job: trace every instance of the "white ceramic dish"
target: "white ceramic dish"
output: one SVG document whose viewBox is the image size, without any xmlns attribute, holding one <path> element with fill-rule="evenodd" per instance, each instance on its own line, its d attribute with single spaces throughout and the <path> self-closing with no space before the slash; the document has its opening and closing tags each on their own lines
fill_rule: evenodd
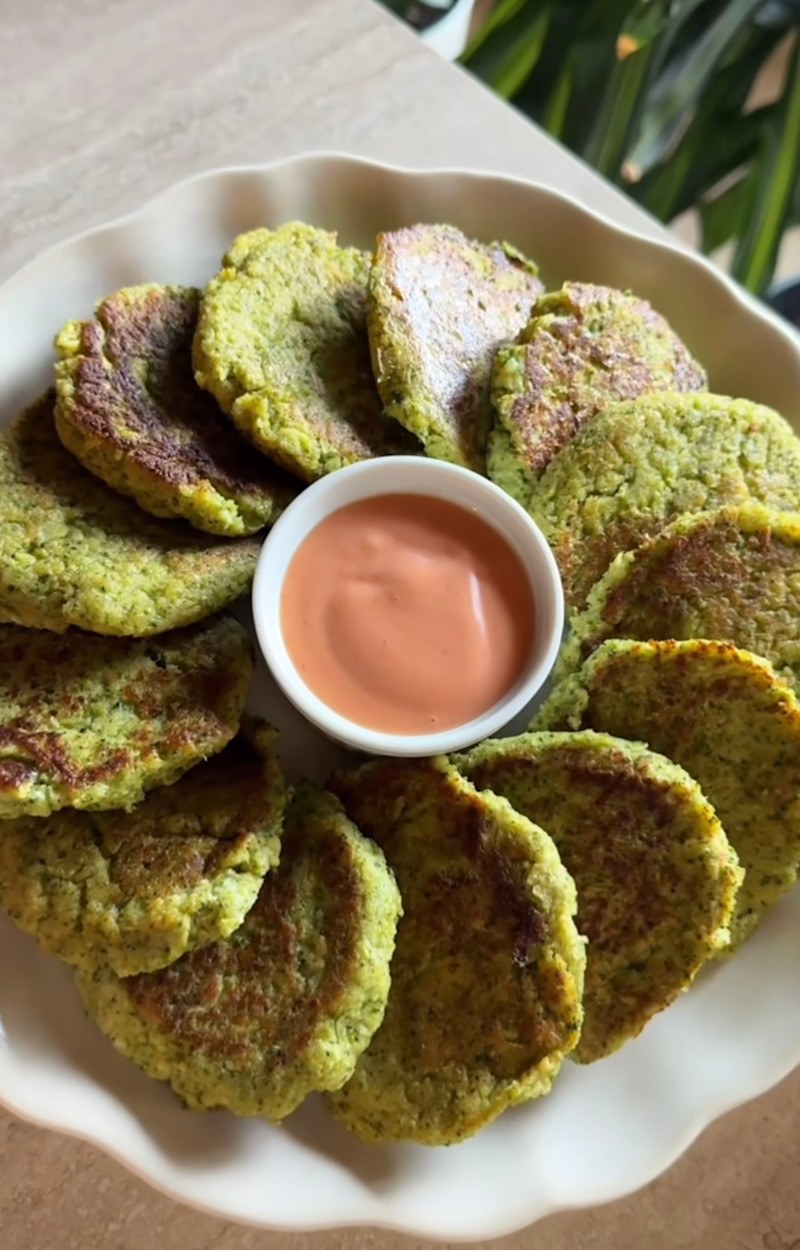
<svg viewBox="0 0 800 1250">
<path fill-rule="evenodd" d="M 292 503 L 271 531 L 261 550 L 253 586 L 252 607 L 256 635 L 270 671 L 288 700 L 315 726 L 335 740 L 356 751 L 392 756 L 421 757 L 458 751 L 497 734 L 523 713 L 550 675 L 562 638 L 564 619 L 563 591 L 557 564 L 538 526 L 508 494 L 473 472 L 445 462 L 419 457 L 395 456 L 354 464 L 311 485 Z M 502 699 L 470 722 L 438 733 L 407 735 L 384 733 L 360 725 L 333 710 L 306 684 L 293 662 L 284 639 L 281 621 L 281 593 L 288 569 L 303 540 L 323 520 L 346 505 L 387 493 L 405 493 L 444 499 L 480 516 L 500 533 L 519 556 L 526 571 L 536 606 L 536 628 L 529 655 L 520 677 Z"/>
<path fill-rule="evenodd" d="M 120 1057 L 83 1016 L 67 970 L 0 919 L 0 1099 L 18 1115 L 93 1141 L 170 1195 L 225 1217 L 283 1230 L 369 1224 L 447 1240 L 484 1238 L 512 1231 L 553 1210 L 610 1200 L 645 1183 L 669 1165 L 715 1116 L 774 1085 L 800 1060 L 800 891 L 795 890 L 767 919 L 758 934 L 734 960 L 703 975 L 692 991 L 650 1024 L 642 1036 L 610 1059 L 588 1068 L 567 1065 L 550 1098 L 509 1113 L 471 1141 L 449 1150 L 365 1148 L 334 1124 L 313 1099 L 281 1129 L 220 1114 L 196 1116 L 182 1110 L 165 1086 L 149 1080 Z M 376 230 L 424 219 L 452 221 L 475 236 L 507 238 L 540 259 L 548 285 L 569 276 L 630 287 L 654 301 L 710 369 L 713 387 L 774 404 L 800 427 L 800 348 L 792 334 L 703 262 L 682 251 L 628 234 L 548 189 L 501 178 L 454 172 L 413 173 L 337 156 L 311 156 L 264 169 L 220 172 L 178 185 L 131 217 L 64 243 L 39 257 L 0 288 L 0 420 L 8 420 L 50 380 L 52 336 L 65 319 L 90 313 L 95 300 L 123 284 L 148 281 L 203 283 L 235 233 L 295 217 L 340 230 L 343 241 L 369 246 Z M 307 727 L 261 671 L 252 701 L 280 725 L 287 767 L 325 777 L 337 750 Z"/>
</svg>

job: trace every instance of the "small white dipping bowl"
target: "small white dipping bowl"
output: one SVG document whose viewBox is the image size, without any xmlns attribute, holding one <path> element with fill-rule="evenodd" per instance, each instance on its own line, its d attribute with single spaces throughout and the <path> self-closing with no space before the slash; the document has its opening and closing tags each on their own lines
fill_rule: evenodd
<svg viewBox="0 0 800 1250">
<path fill-rule="evenodd" d="M 328 736 L 353 749 L 377 755 L 420 757 L 459 750 L 500 731 L 531 701 L 550 673 L 561 641 L 564 613 L 563 591 L 554 557 L 539 528 L 513 499 L 485 478 L 449 463 L 410 455 L 369 460 L 338 471 L 309 486 L 286 510 L 267 536 L 259 558 L 252 591 L 253 616 L 259 645 L 279 687 L 301 713 Z M 386 494 L 413 494 L 447 500 L 477 514 L 500 533 L 518 554 L 529 577 L 536 610 L 534 637 L 530 653 L 519 679 L 502 698 L 480 716 L 458 726 L 436 733 L 403 735 L 380 732 L 346 718 L 320 699 L 297 672 L 282 634 L 281 601 L 285 576 L 296 552 L 306 538 L 324 519 L 351 503 Z"/>
</svg>

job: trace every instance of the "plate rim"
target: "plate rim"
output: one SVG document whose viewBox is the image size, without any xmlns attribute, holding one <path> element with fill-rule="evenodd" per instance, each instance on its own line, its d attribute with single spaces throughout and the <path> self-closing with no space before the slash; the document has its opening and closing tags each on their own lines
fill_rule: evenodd
<svg viewBox="0 0 800 1250">
<path fill-rule="evenodd" d="M 652 236 L 617 222 L 573 195 L 549 183 L 495 171 L 456 166 L 421 167 L 382 161 L 327 147 L 262 162 L 217 166 L 202 170 L 163 187 L 137 207 L 65 237 L 40 250 L 0 282 L 0 297 L 12 296 L 16 284 L 26 282 L 63 251 L 102 236 L 115 233 L 158 213 L 173 196 L 220 179 L 246 175 L 267 175 L 328 162 L 422 180 L 446 177 L 514 186 L 545 195 L 589 217 L 618 240 L 630 239 L 655 249 L 665 257 L 676 256 L 691 267 L 704 271 L 747 315 L 771 326 L 800 363 L 800 337 L 775 313 L 706 258 L 675 239 Z M 607 1204 L 642 1189 L 673 1166 L 707 1127 L 728 1113 L 774 1088 L 800 1064 L 800 1054 L 767 1075 L 736 1087 L 730 1096 L 706 1102 L 672 1150 L 662 1152 L 659 1161 L 610 1190 L 600 1199 L 560 1201 L 538 1197 L 530 1201 L 523 1212 L 504 1222 L 496 1219 L 468 1232 L 453 1232 L 409 1219 L 402 1223 L 373 1216 L 311 1219 L 289 1223 L 276 1219 L 261 1219 L 210 1206 L 171 1183 L 164 1183 L 141 1162 L 139 1149 L 124 1153 L 98 1131 L 64 1123 L 60 1113 L 47 1119 L 0 1089 L 0 1107 L 23 1122 L 93 1146 L 156 1191 L 178 1203 L 209 1216 L 242 1226 L 284 1233 L 334 1231 L 348 1228 L 373 1229 L 441 1242 L 464 1244 L 511 1235 L 552 1214 Z"/>
<path fill-rule="evenodd" d="M 176 193 L 188 188 L 223 177 L 252 174 L 268 174 L 292 166 L 333 161 L 415 178 L 458 177 L 482 182 L 490 180 L 542 192 L 592 218 L 600 225 L 618 236 L 646 243 L 669 255 L 677 256 L 699 268 L 718 282 L 737 303 L 751 314 L 771 325 L 800 360 L 800 338 L 778 314 L 739 284 L 704 255 L 673 237 L 658 237 L 645 234 L 632 227 L 618 223 L 572 194 L 549 183 L 491 170 L 480 170 L 456 165 L 421 167 L 382 161 L 339 149 L 319 148 L 268 161 L 216 166 L 189 175 L 165 186 L 137 207 L 62 238 L 40 250 L 0 282 L 0 293 L 58 254 L 61 250 L 126 226 L 158 209 L 162 203 Z M 653 216 L 653 223 L 666 232 L 666 228 Z"/>
<path fill-rule="evenodd" d="M 427 1224 L 401 1223 L 388 1219 L 350 1217 L 288 1223 L 275 1219 L 262 1219 L 239 1215 L 210 1205 L 169 1186 L 97 1134 L 43 1119 L 35 1114 L 22 1111 L 8 1102 L 0 1091 L 0 1107 L 21 1122 L 91 1146 L 163 1197 L 208 1217 L 232 1223 L 239 1227 L 283 1234 L 338 1232 L 346 1229 L 369 1230 L 425 1239 L 436 1244 L 471 1245 L 479 1241 L 502 1239 L 531 1228 L 547 1217 L 605 1206 L 630 1196 L 646 1188 L 674 1166 L 706 1130 L 723 1117 L 775 1088 L 793 1072 L 800 1064 L 790 1062 L 777 1078 L 766 1083 L 754 1082 L 742 1097 L 718 1100 L 710 1117 L 698 1114 L 690 1127 L 664 1161 L 650 1168 L 632 1185 L 625 1183 L 603 1197 L 567 1203 L 537 1200 L 522 1220 L 514 1217 L 505 1223 L 494 1221 L 467 1233 L 433 1229 Z"/>
</svg>

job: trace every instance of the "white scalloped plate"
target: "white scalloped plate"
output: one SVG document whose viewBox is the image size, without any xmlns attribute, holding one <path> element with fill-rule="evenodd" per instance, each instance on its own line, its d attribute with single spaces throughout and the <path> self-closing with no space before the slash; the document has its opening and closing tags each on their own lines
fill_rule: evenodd
<svg viewBox="0 0 800 1250">
<path fill-rule="evenodd" d="M 551 1097 L 508 1113 L 475 1139 L 447 1151 L 413 1147 L 366 1148 L 334 1123 L 313 1098 L 280 1129 L 218 1113 L 202 1116 L 184 1112 L 165 1086 L 149 1080 L 121 1058 L 83 1016 L 67 968 L 43 956 L 3 918 L 0 923 L 0 1100 L 15 1114 L 95 1143 L 173 1197 L 227 1218 L 278 1229 L 313 1229 L 370 1223 L 436 1239 L 471 1240 L 506 1234 L 554 1210 L 607 1201 L 641 1186 L 665 1169 L 716 1116 L 774 1085 L 800 1061 L 800 891 L 793 892 L 768 918 L 756 936 L 734 960 L 703 975 L 695 987 L 612 1059 L 584 1069 L 567 1063 Z M 369 246 L 376 231 L 422 220 L 451 221 L 477 237 L 508 239 L 538 258 L 549 285 L 569 277 L 629 287 L 654 301 L 710 369 L 713 388 L 773 404 L 800 426 L 800 340 L 703 261 L 681 250 L 625 232 L 549 189 L 513 180 L 464 172 L 410 172 L 336 155 L 313 155 L 265 168 L 217 172 L 177 185 L 134 215 L 51 248 L 0 288 L 0 423 L 8 420 L 50 380 L 52 336 L 66 318 L 90 314 L 95 300 L 123 285 L 145 281 L 203 284 L 236 232 L 297 217 L 339 231 L 344 242 Z M 287 767 L 324 777 L 333 751 L 288 708 L 261 671 L 253 702 L 281 726 Z"/>
</svg>

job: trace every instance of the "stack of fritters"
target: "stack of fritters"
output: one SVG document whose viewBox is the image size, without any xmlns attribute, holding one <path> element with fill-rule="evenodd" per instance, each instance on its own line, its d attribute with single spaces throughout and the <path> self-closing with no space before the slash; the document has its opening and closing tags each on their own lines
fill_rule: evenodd
<svg viewBox="0 0 800 1250">
<path fill-rule="evenodd" d="M 768 662 L 728 644 L 701 640 L 644 642 L 614 640 L 600 645 L 576 676 L 564 680 L 541 710 L 535 723 L 547 727 L 588 728 L 642 740 L 679 763 L 696 778 L 720 819 L 745 870 L 732 921 L 733 946 L 749 936 L 765 912 L 797 880 L 800 863 L 800 708 L 792 691 L 780 682 Z"/>
<path fill-rule="evenodd" d="M 530 724 L 533 730 L 593 730 L 646 744 L 683 768 L 699 783 L 737 853 L 745 874 L 732 914 L 730 952 L 753 932 L 767 910 L 794 884 L 800 873 L 800 774 L 794 764 L 800 742 L 795 696 L 800 650 L 800 605 L 797 582 L 800 529 L 800 442 L 787 422 L 773 410 L 749 401 L 711 394 L 650 393 L 622 402 L 603 401 L 592 410 L 580 359 L 567 389 L 585 405 L 568 429 L 569 439 L 544 463 L 516 460 L 517 481 L 528 508 L 548 538 L 561 570 L 571 627 L 557 663 L 555 690 Z M 547 449 L 550 436 L 541 404 L 546 387 L 533 406 L 519 370 L 533 355 L 521 344 L 497 356 L 494 395 L 503 429 L 495 446 L 522 448 L 521 433 L 511 427 L 512 416 L 535 416 L 534 436 L 526 429 L 528 451 Z M 538 353 L 533 374 L 543 384 L 542 362 L 564 347 L 563 300 L 559 302 L 557 344 L 551 342 L 553 322 L 544 333 L 546 297 L 541 324 L 528 327 Z M 692 374 L 680 347 L 673 344 L 674 392 L 690 389 Z M 608 305 L 596 325 L 602 339 L 611 323 Z M 623 352 L 600 378 L 616 374 Z M 519 393 L 512 402 L 511 373 L 516 372 Z M 667 341 L 663 334 L 658 351 L 663 361 Z"/>
<path fill-rule="evenodd" d="M 618 553 L 637 547 L 683 515 L 753 501 L 778 510 L 795 510 L 800 499 L 800 443 L 788 423 L 769 407 L 715 395 L 658 395 L 610 406 L 584 426 L 573 439 L 550 463 L 531 493 L 530 510 L 553 549 L 561 571 L 567 603 L 572 610 L 584 608 L 590 590 Z"/>
<path fill-rule="evenodd" d="M 79 985 L 102 1028 L 149 1073 L 169 1080 L 190 1105 L 282 1117 L 313 1089 L 335 1089 L 347 1079 L 384 1012 L 400 897 L 381 852 L 350 824 L 334 796 L 308 789 L 290 803 L 286 839 L 282 839 L 286 796 L 269 726 L 241 716 L 252 670 L 251 640 L 234 619 L 223 616 L 151 639 L 93 637 L 75 629 L 63 634 L 0 625 L 0 901 L 19 926 L 79 970 Z"/>
<path fill-rule="evenodd" d="M 55 340 L 61 359 L 56 369 L 58 398 L 55 423 L 62 442 L 89 470 L 157 517 L 183 517 L 202 531 L 229 536 L 254 533 L 273 520 L 297 490 L 290 479 L 266 459 L 255 456 L 234 431 L 209 395 L 200 389 L 193 379 L 191 352 L 201 293 L 194 289 L 145 285 L 126 289 L 100 302 L 91 321 L 67 323 Z"/>
<path fill-rule="evenodd" d="M 379 844 L 396 875 L 403 899 L 387 1015 L 348 1083 L 330 1102 L 337 1117 L 366 1140 L 376 1142 L 409 1139 L 431 1144 L 449 1144 L 470 1135 L 511 1105 L 547 1094 L 564 1056 L 574 1049 L 580 1035 L 585 955 L 575 923 L 575 889 L 548 835 L 492 794 L 480 794 L 441 758 L 427 761 L 378 761 L 332 780 L 350 816 Z"/>
<path fill-rule="evenodd" d="M 147 1070 L 170 1080 L 189 1103 L 281 1118 L 313 1089 L 334 1090 L 346 1080 L 386 1009 L 389 963 L 401 903 L 381 852 L 352 825 L 333 796 L 309 788 L 289 802 L 287 836 L 282 840 L 287 795 L 268 725 L 242 716 L 253 667 L 252 641 L 234 618 L 216 614 L 250 586 L 263 530 L 303 485 L 299 478 L 252 447 L 193 376 L 192 351 L 202 294 L 194 289 L 150 285 L 125 289 L 100 302 L 92 320 L 68 323 L 58 336 L 54 387 L 0 435 L 0 901 L 19 926 L 77 969 L 85 996 L 102 1027 Z M 329 237 L 302 227 L 289 233 L 302 252 L 309 238 L 327 239 L 330 256 L 348 258 Z M 335 267 L 330 297 L 346 314 L 346 275 Z M 310 321 L 325 290 L 307 273 Z M 128 1003 L 128 1025 L 110 1005 Z M 372 385 L 378 428 L 387 427 Z M 292 260 L 293 275 L 302 284 L 303 264 Z M 344 364 L 345 403 L 353 393 Z M 369 360 L 365 324 L 361 352 Z"/>
<path fill-rule="evenodd" d="M 286 790 L 273 748 L 274 731 L 248 717 L 238 733 L 219 754 L 193 768 L 178 782 L 155 790 L 132 810 L 78 810 L 66 808 L 44 819 L 24 817 L 7 821 L 0 831 L 0 900 L 20 928 L 36 937 L 43 949 L 77 966 L 91 968 L 104 963 L 120 977 L 153 970 L 174 962 L 186 951 L 229 936 L 241 923 L 256 899 L 264 876 L 278 864 Z"/>
<path fill-rule="evenodd" d="M 288 806 L 279 866 L 267 874 L 256 901 L 232 937 L 189 952 L 167 968 L 122 979 L 106 966 L 80 970 L 76 980 L 89 1012 L 118 1048 L 152 1076 L 169 1081 L 188 1106 L 199 1111 L 225 1107 L 243 1116 L 261 1115 L 280 1122 L 313 1090 L 336 1090 L 346 1082 L 384 1015 L 400 900 L 394 880 L 379 849 L 357 831 L 333 796 L 304 785 Z"/>
<path fill-rule="evenodd" d="M 247 590 L 253 576 L 260 543 L 255 538 L 213 539 L 179 522 L 156 519 L 88 473 L 56 438 L 52 396 L 47 394 L 0 434 L 0 621 L 60 632 L 72 626 L 95 633 L 142 637 L 191 624 L 226 606 Z"/>
<path fill-rule="evenodd" d="M 768 659 L 783 682 L 797 691 L 800 679 L 800 513 L 777 512 L 754 502 L 683 515 L 638 547 L 620 553 L 591 590 L 585 610 L 573 615 L 569 640 L 559 656 L 558 676 L 568 675 L 606 639 L 666 640 L 707 639 L 734 641 L 737 646 Z"/>
<path fill-rule="evenodd" d="M 497 419 L 489 439 L 488 460 L 490 477 L 527 507 L 535 483 L 555 455 L 570 442 L 580 428 L 610 404 L 659 391 L 704 391 L 706 376 L 667 323 L 646 301 L 608 287 L 568 282 L 557 291 L 542 295 L 531 310 L 530 320 L 512 345 L 500 349 L 495 357 L 492 379 L 492 399 Z"/>
<path fill-rule="evenodd" d="M 454 761 L 478 786 L 505 796 L 516 809 L 547 827 L 577 888 L 578 927 L 588 941 L 583 1030 L 574 1056 L 583 1063 L 602 1058 L 639 1033 L 649 1019 L 689 985 L 704 961 L 727 945 L 729 921 L 741 876 L 736 857 L 712 808 L 690 776 L 668 760 L 634 743 L 592 733 L 536 733 L 484 743 Z"/>
</svg>

